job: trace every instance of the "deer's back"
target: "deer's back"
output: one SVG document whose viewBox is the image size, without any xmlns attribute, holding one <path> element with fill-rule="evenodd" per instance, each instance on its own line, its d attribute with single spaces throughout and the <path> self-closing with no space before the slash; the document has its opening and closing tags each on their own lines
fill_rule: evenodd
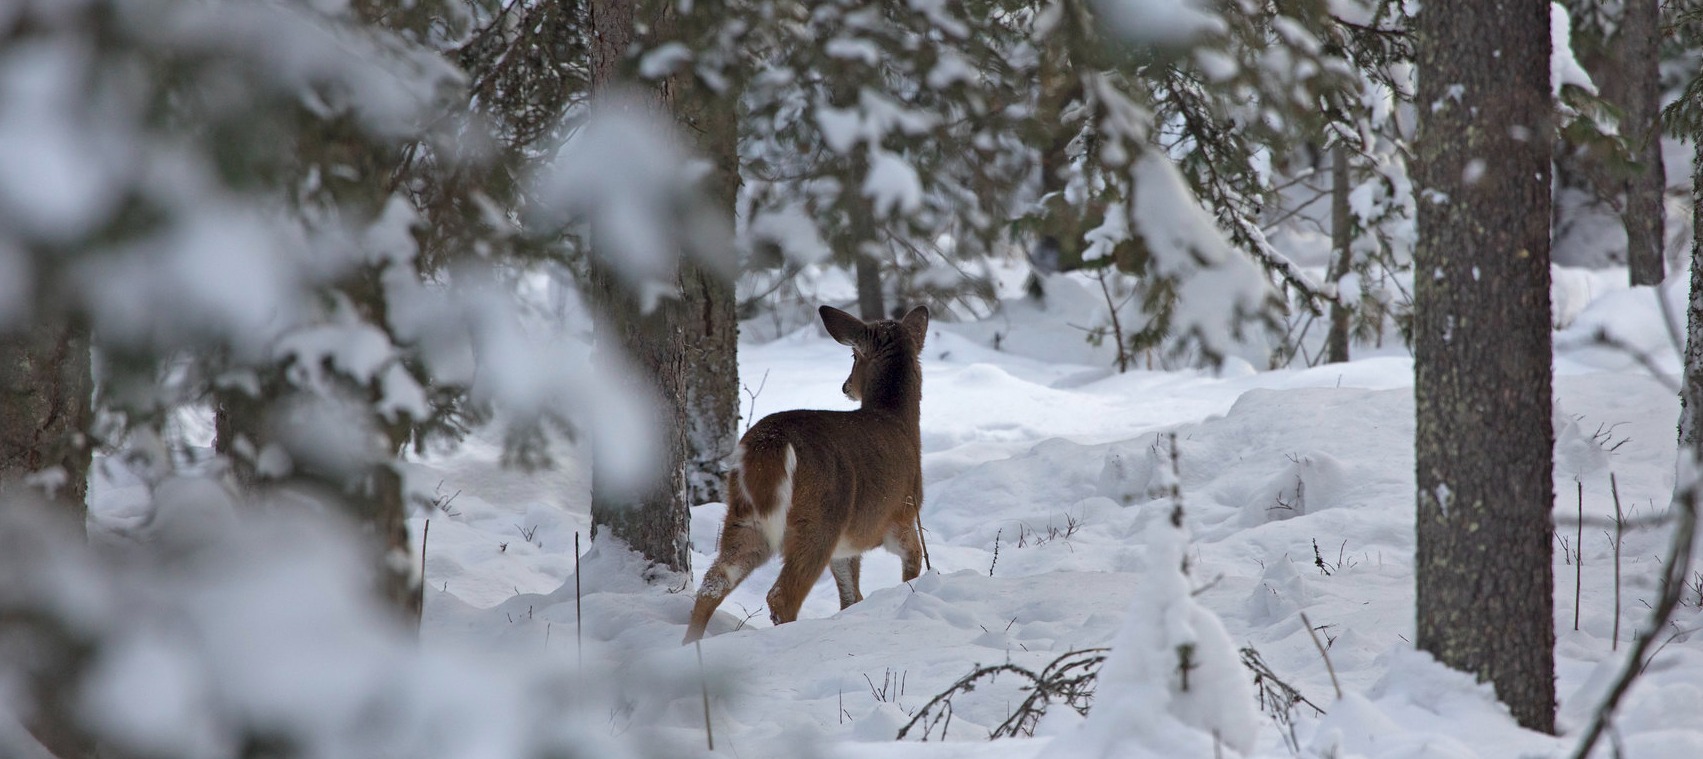
<svg viewBox="0 0 1703 759">
<path fill-rule="evenodd" d="M 842 525 L 846 533 L 878 533 L 894 510 L 902 507 L 921 488 L 920 439 L 915 420 L 906 421 L 901 415 L 877 411 L 859 410 L 851 411 L 788 411 L 769 415 L 751 428 L 740 441 L 744 457 L 782 455 L 789 444 L 796 455 L 795 500 L 819 502 L 822 506 L 821 519 Z"/>
</svg>

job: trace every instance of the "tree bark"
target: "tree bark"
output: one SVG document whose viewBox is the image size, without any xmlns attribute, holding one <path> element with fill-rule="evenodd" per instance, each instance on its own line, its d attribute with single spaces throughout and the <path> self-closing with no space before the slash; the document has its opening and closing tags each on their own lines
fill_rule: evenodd
<svg viewBox="0 0 1703 759">
<path fill-rule="evenodd" d="M 857 251 L 855 255 L 855 274 L 860 318 L 866 321 L 877 321 L 888 318 L 884 312 L 884 298 L 880 273 L 880 262 L 862 251 Z M 874 224 L 860 225 L 872 229 Z"/>
<path fill-rule="evenodd" d="M 0 336 L 0 500 L 16 488 L 26 487 L 25 480 L 35 475 L 39 488 L 73 514 L 78 529 L 83 531 L 87 514 L 87 482 L 92 452 L 86 436 L 90 420 L 93 386 L 89 338 L 84 330 L 67 322 L 48 319 L 22 332 Z"/>
<path fill-rule="evenodd" d="M 593 295 L 601 312 L 597 338 L 601 351 L 623 351 L 640 372 L 628 382 L 645 383 L 660 402 L 663 449 L 657 452 L 654 475 L 644 487 L 618 490 L 601 473 L 607 469 L 594 461 L 592 503 L 593 541 L 606 534 L 625 543 L 651 563 L 651 579 L 659 579 L 654 572 L 689 572 L 689 508 L 686 469 L 689 462 L 687 336 L 705 333 L 703 326 L 691 327 L 693 314 L 702 308 L 702 287 L 689 286 L 702 277 L 687 263 L 676 272 L 682 298 L 664 298 L 648 314 L 593 256 L 591 276 Z M 593 38 L 593 93 L 598 95 L 623 78 L 628 52 L 636 37 L 634 0 L 595 0 L 589 5 Z M 667 86 L 657 96 L 655 106 L 658 117 L 672 116 L 676 105 Z M 592 246 L 598 245 L 598 220 L 592 220 Z M 594 450 L 594 460 L 606 454 Z"/>
<path fill-rule="evenodd" d="M 1692 252 L 1690 271 L 1690 297 L 1687 310 L 1687 341 L 1684 359 L 1679 436 L 1680 451 L 1688 450 L 1703 458 L 1703 140 L 1694 139 L 1692 211 L 1693 229 Z"/>
<path fill-rule="evenodd" d="M 686 480 L 688 504 L 726 501 L 724 463 L 739 442 L 740 390 L 737 355 L 738 326 L 734 284 L 729 278 L 690 262 L 681 274 L 685 300 L 693 302 L 693 317 L 687 321 L 686 402 L 688 465 Z M 736 100 L 732 93 L 714 93 L 690 80 L 691 74 L 676 75 L 670 82 L 680 119 L 694 127 L 699 147 L 711 160 L 713 169 L 706 188 L 714 207 L 730 231 L 734 226 L 741 179 L 738 165 Z M 727 259 L 736 260 L 737 254 L 728 250 Z"/>
<path fill-rule="evenodd" d="M 1549 232 L 1552 108 L 1549 92 L 1550 33 L 1548 0 L 1465 0 L 1427 5 L 1417 18 L 1418 99 L 1422 114 L 1416 164 L 1419 241 L 1415 254 L 1416 550 L 1417 646 L 1445 664 L 1488 680 L 1522 726 L 1548 733 L 1554 730 L 1551 512 L 1553 508 Z"/>
<path fill-rule="evenodd" d="M 682 287 L 696 293 L 689 299 L 696 302 L 696 318 L 687 321 L 694 329 L 682 346 L 688 355 L 685 366 L 689 376 L 685 379 L 688 458 L 686 481 L 688 505 L 726 501 L 724 465 L 738 443 L 740 410 L 737 352 L 738 327 L 732 282 L 693 263 L 686 263 L 682 278 Z"/>
<path fill-rule="evenodd" d="M 1666 178 L 1661 152 L 1661 109 L 1658 64 L 1660 37 L 1658 0 L 1625 0 L 1622 22 L 1618 35 L 1623 54 L 1624 89 L 1620 91 L 1628 141 L 1640 168 L 1625 182 L 1625 206 L 1623 222 L 1627 235 L 1629 280 L 1633 286 L 1659 284 L 1665 276 L 1664 245 L 1664 198 Z"/>
<path fill-rule="evenodd" d="M 78 540 L 86 538 L 87 484 L 92 452 L 86 436 L 90 420 L 93 388 L 89 338 L 84 330 L 63 321 L 44 318 L 26 330 L 0 336 L 0 509 L 28 508 L 27 502 L 46 497 Z M 26 657 L 25 680 L 15 684 L 35 710 L 22 718 L 29 733 L 56 757 L 94 757 L 96 747 L 79 721 L 79 689 L 72 674 L 85 670 L 92 653 L 74 632 L 61 629 L 50 619 L 21 610 L 0 608 L 0 628 L 17 640 L 29 640 L 33 635 L 50 636 L 63 645 L 48 646 Z"/>
<path fill-rule="evenodd" d="M 1339 144 L 1332 152 L 1333 173 L 1332 196 L 1332 241 L 1335 257 L 1327 275 L 1328 281 L 1339 288 L 1343 279 L 1349 272 L 1352 262 L 1351 240 L 1352 230 L 1349 202 L 1349 186 L 1350 178 L 1346 148 Z M 1325 345 L 1325 361 L 1330 364 L 1349 361 L 1349 352 L 1351 311 L 1339 298 L 1331 304 L 1329 316 L 1330 326 Z"/>
</svg>

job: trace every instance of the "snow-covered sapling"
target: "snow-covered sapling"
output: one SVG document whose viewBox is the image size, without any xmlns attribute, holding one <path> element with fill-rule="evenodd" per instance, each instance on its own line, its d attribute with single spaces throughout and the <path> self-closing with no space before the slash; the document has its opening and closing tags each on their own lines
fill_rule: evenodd
<svg viewBox="0 0 1703 759">
<path fill-rule="evenodd" d="M 917 527 L 922 495 L 920 443 L 921 353 L 930 316 L 924 306 L 913 309 L 901 319 L 867 323 L 827 305 L 818 311 L 831 338 L 853 349 L 853 367 L 841 390 L 862 406 L 854 411 L 786 411 L 765 417 L 742 436 L 727 483 L 728 507 L 716 559 L 699 587 L 685 642 L 700 640 L 716 607 L 756 568 L 778 552 L 784 557 L 780 576 L 766 598 L 775 624 L 793 621 L 815 580 L 831 565 L 843 609 L 862 599 L 858 584 L 862 553 L 882 544 L 901 558 L 903 581 L 920 575 L 922 559 Z"/>
</svg>

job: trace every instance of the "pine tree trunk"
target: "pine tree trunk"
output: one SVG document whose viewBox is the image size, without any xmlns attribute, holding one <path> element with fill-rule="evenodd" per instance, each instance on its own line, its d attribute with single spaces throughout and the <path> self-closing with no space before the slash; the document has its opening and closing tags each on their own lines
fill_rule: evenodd
<svg viewBox="0 0 1703 759">
<path fill-rule="evenodd" d="M 1352 228 L 1349 203 L 1349 185 L 1350 179 L 1346 149 L 1339 144 L 1332 152 L 1333 173 L 1332 196 L 1332 244 L 1336 256 L 1327 275 L 1328 281 L 1339 288 L 1339 300 L 1331 304 L 1329 316 L 1330 326 L 1325 345 L 1325 363 L 1347 362 L 1349 357 L 1351 311 L 1340 301 L 1340 284 L 1350 269 L 1352 261 L 1351 240 Z"/>
<path fill-rule="evenodd" d="M 1490 682 L 1521 725 L 1548 733 L 1554 729 L 1551 513 L 1553 505 L 1549 298 L 1549 232 L 1552 107 L 1549 96 L 1550 34 L 1548 0 L 1474 1 L 1427 5 L 1418 16 L 1417 55 L 1421 122 L 1416 164 L 1419 242 L 1415 254 L 1415 319 L 1417 646 L 1449 665 Z"/>
<path fill-rule="evenodd" d="M 1640 169 L 1626 181 L 1623 223 L 1627 234 L 1629 279 L 1632 286 L 1660 284 L 1665 275 L 1664 246 L 1664 197 L 1666 178 L 1661 152 L 1659 57 L 1660 30 L 1658 0 L 1626 0 L 1619 36 L 1621 41 L 1624 88 L 1620 93 L 1626 115 L 1622 123 Z"/>
<path fill-rule="evenodd" d="M 1055 42 L 1042 49 L 1038 82 L 1039 87 L 1036 122 L 1041 130 L 1035 141 L 1039 146 L 1040 191 L 1043 197 L 1065 191 L 1066 175 L 1071 162 L 1069 147 L 1077 133 L 1065 125 L 1064 109 L 1082 96 L 1081 79 L 1071 67 L 1068 52 L 1063 45 Z M 1080 222 L 1072 211 L 1067 211 L 1069 204 L 1060 199 L 1051 205 L 1051 217 L 1038 242 L 1034 265 L 1040 275 L 1082 268 Z M 1039 294 L 1038 281 L 1031 288 Z"/>
<path fill-rule="evenodd" d="M 655 570 L 671 573 L 689 572 L 688 530 L 690 505 L 687 501 L 686 466 L 688 461 L 687 414 L 688 377 L 686 344 L 689 336 L 703 331 L 686 327 L 692 314 L 703 306 L 698 297 L 703 289 L 688 287 L 686 278 L 696 278 L 688 265 L 678 273 L 682 299 L 664 299 L 647 314 L 601 265 L 594 263 L 591 274 L 593 295 L 601 312 L 597 338 L 602 350 L 621 350 L 641 375 L 627 378 L 630 383 L 645 383 L 662 404 L 663 449 L 656 452 L 655 474 L 646 485 L 635 490 L 616 488 L 603 473 L 602 450 L 594 452 L 592 506 L 593 540 L 607 533 L 647 559 Z M 593 93 L 601 92 L 621 78 L 626 55 L 635 38 L 635 3 L 630 0 L 595 0 L 589 5 L 593 38 Z M 655 111 L 660 118 L 670 113 L 676 105 L 659 95 Z M 597 220 L 592 221 L 592 246 L 598 245 Z"/>
<path fill-rule="evenodd" d="M 687 321 L 687 437 L 689 462 L 686 480 L 688 504 L 725 501 L 725 473 L 722 468 L 738 442 L 740 410 L 740 388 L 737 357 L 738 331 L 734 284 L 729 278 L 689 262 L 681 276 L 688 301 L 695 302 L 694 317 Z M 728 229 L 734 228 L 740 179 L 737 150 L 737 117 L 734 98 L 727 94 L 716 94 L 692 82 L 670 81 L 670 88 L 680 95 L 676 101 L 684 121 L 695 125 L 700 147 L 715 167 L 706 188 Z M 729 250 L 729 261 L 738 257 Z"/>
<path fill-rule="evenodd" d="M 866 321 L 876 321 L 888 318 L 884 312 L 884 298 L 880 276 L 880 263 L 872 257 L 860 251 L 856 254 L 855 274 L 860 318 Z M 873 222 L 865 227 L 873 230 Z"/>
<path fill-rule="evenodd" d="M 1698 458 L 1703 458 L 1703 140 L 1693 140 L 1692 202 L 1693 238 L 1690 271 L 1690 296 L 1687 312 L 1687 344 L 1685 350 L 1679 426 L 1679 440 L 1681 451 L 1690 448 Z"/>
<path fill-rule="evenodd" d="M 84 536 L 87 514 L 87 481 L 92 452 L 85 436 L 91 419 L 92 383 L 89 339 L 80 328 L 45 319 L 26 331 L 0 336 L 0 510 L 10 507 L 9 501 L 32 489 L 31 496 L 50 494 L 49 503 L 65 512 L 75 535 Z M 39 634 L 58 636 L 71 644 L 25 655 L 32 678 L 11 684 L 34 710 L 22 718 L 26 730 L 55 756 L 70 759 L 96 756 L 96 746 L 80 723 L 79 689 L 71 675 L 85 670 L 90 652 L 75 644 L 76 633 L 59 630 L 49 623 Z M 32 614 L 0 610 L 0 630 L 25 631 L 49 621 Z M 32 475 L 48 475 L 37 482 L 45 489 L 25 483 Z"/>
<path fill-rule="evenodd" d="M 687 499 L 687 377 L 685 335 L 687 304 L 680 300 L 664 299 L 650 313 L 644 313 L 606 270 L 593 266 L 592 287 L 600 292 L 598 342 L 604 351 L 616 346 L 638 371 L 625 379 L 640 391 L 647 390 L 660 401 L 659 420 L 663 427 L 662 448 L 656 451 L 652 478 L 638 489 L 616 488 L 605 475 L 604 448 L 594 449 L 591 514 L 593 541 L 601 539 L 605 532 L 644 557 L 654 568 L 669 572 L 690 571 L 688 546 L 689 506 Z"/>
<path fill-rule="evenodd" d="M 698 303 L 697 318 L 687 321 L 695 329 L 683 347 L 688 353 L 686 387 L 686 417 L 689 458 L 686 484 L 688 505 L 726 501 L 724 464 L 738 443 L 740 411 L 739 380 L 737 356 L 738 327 L 735 309 L 733 284 L 728 279 L 689 262 L 683 275 L 683 287 L 697 292 L 691 299 Z"/>
<path fill-rule="evenodd" d="M 92 456 L 86 433 L 90 420 L 93 387 L 89 338 L 82 329 L 62 322 L 44 321 L 26 331 L 0 337 L 0 500 L 33 475 L 55 502 L 74 512 L 74 522 L 81 531 L 87 516 L 87 480 Z"/>
</svg>

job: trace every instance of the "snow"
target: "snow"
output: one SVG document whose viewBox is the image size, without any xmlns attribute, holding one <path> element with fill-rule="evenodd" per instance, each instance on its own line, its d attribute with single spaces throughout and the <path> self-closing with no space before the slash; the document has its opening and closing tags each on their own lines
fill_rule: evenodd
<svg viewBox="0 0 1703 759">
<path fill-rule="evenodd" d="M 1136 187 L 1130 216 L 1153 255 L 1155 274 L 1178 278 L 1177 308 L 1171 320 L 1176 333 L 1193 336 L 1210 355 L 1228 355 L 1242 332 L 1242 321 L 1260 310 L 1260 304 L 1273 294 L 1264 274 L 1248 257 L 1232 249 L 1206 210 L 1193 197 L 1173 162 L 1151 150 L 1136 161 L 1134 175 Z"/>
<path fill-rule="evenodd" d="M 69 46 L 25 43 L 9 46 L 0 65 L 0 98 L 9 105 L 0 115 L 0 219 L 21 235 L 59 241 L 73 230 L 82 230 L 110 211 L 120 200 L 119 183 L 113 180 L 128 168 L 111 131 L 77 117 L 76 80 L 88 75 L 90 51 Z"/>
<path fill-rule="evenodd" d="M 1094 4 L 1097 16 L 1113 35 L 1133 43 L 1163 47 L 1182 46 L 1204 35 L 1223 32 L 1227 26 L 1223 19 L 1211 12 L 1205 5 L 1188 0 L 1097 0 Z"/>
<path fill-rule="evenodd" d="M 1286 372 L 1113 372 L 1065 321 L 1099 293 L 1054 287 L 1046 310 L 1013 301 L 989 323 L 932 323 L 924 365 L 925 523 L 933 569 L 909 584 L 899 583 L 897 559 L 879 550 L 866 556 L 863 602 L 841 612 L 829 577 L 818 582 L 796 623 L 773 628 L 762 605 L 778 566 L 758 568 L 722 605 L 703 644 L 717 749 L 746 757 L 794 756 L 807 747 L 836 758 L 1211 755 L 1214 730 L 1226 755 L 1289 757 L 1284 728 L 1254 710 L 1248 673 L 1233 659 L 1203 691 L 1212 704 L 1180 702 L 1161 641 L 1192 637 L 1219 650 L 1251 646 L 1326 714 L 1296 707 L 1294 737 L 1307 755 L 1495 757 L 1562 754 L 1620 665 L 1608 642 L 1614 623 L 1611 544 L 1595 526 L 1586 531 L 1580 632 L 1572 631 L 1572 565 L 1556 551 L 1557 670 L 1562 739 L 1521 731 L 1485 687 L 1412 650 L 1413 509 L 1411 360 L 1395 356 Z M 540 476 L 506 472 L 493 464 L 500 446 L 480 436 L 462 451 L 409 464 L 410 489 L 449 502 L 413 519 L 416 538 L 429 515 L 425 652 L 430 663 L 475 653 L 516 670 L 615 666 L 630 706 L 579 725 L 581 741 L 662 740 L 685 752 L 703 736 L 695 654 L 677 645 L 691 597 L 643 585 L 630 558 L 590 541 L 583 452 Z M 1639 368 L 1570 339 L 1578 326 L 1557 334 L 1558 518 L 1574 515 L 1574 480 L 1584 483 L 1586 517 L 1610 515 L 1609 471 L 1642 517 L 1660 509 L 1673 485 L 1673 393 Z M 1067 650 L 1107 645 L 1115 650 L 1101 674 L 1101 697 L 1086 719 L 1056 704 L 1034 739 L 983 740 L 1022 695 L 1014 681 L 996 680 L 957 698 L 946 741 L 894 744 L 891 738 L 924 702 L 977 665 L 1007 661 L 1037 669 Z M 1687 716 L 1698 701 L 1703 651 L 1683 633 L 1666 645 L 1623 708 L 1620 740 L 1652 757 L 1689 757 L 1703 738 Z M 843 350 L 814 326 L 742 348 L 742 376 L 770 376 L 747 410 L 753 417 L 789 408 L 850 408 L 837 389 L 849 364 Z M 1653 591 L 1663 530 L 1630 530 L 1623 553 L 1622 636 L 1637 627 Z M 1581 309 L 1580 318 L 1641 336 L 1661 331 L 1654 306 L 1627 306 L 1644 290 L 1612 290 Z M 692 510 L 692 559 L 697 573 L 708 567 L 723 506 L 709 503 Z M 1185 529 L 1170 528 L 1168 436 L 1177 433 Z M 1302 611 L 1318 626 L 1345 694 L 1336 700 L 1325 666 L 1298 618 Z M 573 538 L 580 536 L 585 642 L 576 646 Z M 1696 626 L 1696 605 L 1681 609 L 1679 630 Z"/>
<path fill-rule="evenodd" d="M 935 64 L 930 70 L 925 79 L 926 85 L 932 89 L 944 89 L 956 83 L 976 81 L 980 76 L 979 71 L 959 53 L 950 49 L 944 49 L 940 54 Z"/>
<path fill-rule="evenodd" d="M 108 343 L 191 352 L 206 343 L 294 359 L 291 381 L 311 392 L 281 410 L 275 445 L 255 453 L 262 474 L 304 468 L 356 475 L 378 455 L 368 398 L 346 397 L 330 373 L 366 384 L 385 414 L 423 414 L 426 390 L 398 358 L 405 342 L 434 381 L 468 383 L 473 402 L 497 401 L 505 414 L 452 451 L 411 451 L 400 468 L 415 512 L 409 524 L 428 592 L 418 641 L 372 602 L 369 536 L 319 509 L 237 502 L 212 457 L 206 408 L 175 413 L 176 439 L 143 428 L 96 460 L 88 544 L 51 512 L 9 501 L 0 512 L 0 617 L 9 620 L 0 665 L 0 756 L 39 754 L 22 734 L 25 679 L 56 666 L 30 649 L 40 624 L 92 657 L 70 707 L 115 755 L 206 757 L 278 753 L 314 757 L 691 756 L 701 751 L 705 692 L 719 752 L 742 757 L 1077 756 L 1551 756 L 1565 753 L 1622 666 L 1611 636 L 1633 634 L 1657 588 L 1665 531 L 1640 525 L 1663 512 L 1675 482 L 1675 320 L 1688 299 L 1683 275 L 1653 289 L 1615 286 L 1622 273 L 1556 269 L 1556 668 L 1562 738 L 1519 730 L 1487 687 L 1413 650 L 1413 362 L 1397 348 L 1316 369 L 1256 371 L 1238 319 L 1272 294 L 1262 274 L 1232 249 L 1159 151 L 1122 155 L 1137 190 L 1126 214 L 1110 214 L 1097 252 L 1140 234 L 1159 272 L 1180 279 L 1175 329 L 1227 358 L 1218 369 L 1111 371 L 1108 346 L 1086 341 L 1103 309 L 1098 283 L 1082 272 L 1046 277 L 1047 301 L 1007 300 L 985 321 L 932 323 L 924 363 L 922 444 L 931 570 L 906 584 L 892 555 L 871 553 L 862 576 L 866 600 L 842 612 L 825 576 L 794 624 L 770 626 L 762 605 L 777 566 L 759 567 L 713 617 L 702 653 L 676 645 L 726 506 L 702 504 L 691 513 L 691 576 L 647 586 L 634 556 L 589 532 L 588 487 L 593 457 L 620 465 L 595 474 L 633 484 L 656 448 L 652 402 L 626 391 L 636 371 L 592 353 L 572 328 L 541 328 L 493 274 L 453 269 L 428 287 L 414 271 L 413 214 L 397 201 L 344 247 L 231 192 L 173 136 L 134 128 L 125 97 L 65 102 L 89 49 L 18 44 L 0 60 L 0 321 L 28 317 L 30 245 L 92 235 L 132 191 L 169 210 L 156 232 L 72 264 L 67 288 Z M 411 135 L 453 68 L 304 18 L 346 3 L 310 3 L 171 4 L 162 24 L 127 24 L 174 54 L 277 73 L 264 84 L 380 135 Z M 637 101 L 605 101 L 535 182 L 538 218 L 563 226 L 602 222 L 595 250 L 626 284 L 663 298 L 676 251 L 709 259 L 728 233 L 689 214 L 690 161 Z M 1688 759 L 1703 750 L 1703 644 L 1693 639 L 1703 604 L 1693 588 L 1614 727 L 1631 756 Z M 983 741 L 1025 694 L 1009 677 L 955 697 L 950 732 L 927 744 L 892 740 L 923 703 L 980 664 L 1007 662 L 1037 670 L 1069 651 L 1109 645 L 1095 709 L 1084 716 L 1055 703 L 1033 737 Z M 790 329 L 749 324 L 740 356 L 748 419 L 790 408 L 850 408 L 838 390 L 850 362 L 817 326 Z M 936 128 L 935 117 L 868 89 L 854 110 L 815 109 L 830 149 L 871 151 L 866 194 L 882 214 L 913 212 L 924 201 L 916 170 L 883 139 Z M 1222 29 L 1222 20 L 1184 0 L 1102 0 L 1103 18 L 1135 44 L 1171 44 Z M 299 297 L 361 259 L 381 266 L 396 344 L 341 303 Z M 827 247 L 785 212 L 750 222 L 779 245 L 817 293 L 851 291 L 843 271 L 819 268 Z M 585 437 L 555 450 L 555 469 L 524 474 L 501 467 L 510 433 L 545 420 L 571 422 Z M 1260 713 L 1237 652 L 1246 646 L 1322 708 Z M 1097 79 L 1111 134 L 1142 138 L 1142 108 Z M 1615 512 L 1610 476 L 1635 522 L 1619 550 L 1599 526 Z M 911 0 L 945 35 L 960 27 L 939 0 Z M 1352 197 L 1363 219 L 1387 202 L 1369 182 Z M 657 73 L 683 64 L 681 49 L 662 49 L 648 62 Z M 54 9 L 79 5 L 36 1 L 31 22 L 51 26 Z M 944 57 L 929 78 L 950 84 L 965 74 Z M 836 52 L 863 60 L 868 50 L 846 37 Z M 218 383 L 247 387 L 255 375 L 235 370 Z M 1579 510 L 1592 528 L 1566 539 Z M 1316 651 L 1303 611 L 1329 650 Z M 1581 568 L 1578 607 L 1568 580 Z"/>
<path fill-rule="evenodd" d="M 1597 88 L 1589 75 L 1575 57 L 1572 48 L 1569 16 L 1566 6 L 1560 2 L 1552 2 L 1550 10 L 1551 42 L 1552 46 L 1551 61 L 1551 79 L 1552 94 L 1558 97 L 1564 86 L 1575 86 L 1593 95 L 1597 93 Z"/>
<path fill-rule="evenodd" d="M 641 56 L 638 66 L 639 75 L 646 79 L 659 79 L 672 74 L 691 61 L 694 54 L 688 46 L 679 42 L 670 42 L 658 46 Z"/>
<path fill-rule="evenodd" d="M 909 214 L 914 212 L 922 205 L 923 191 L 921 179 L 914 168 L 900 156 L 887 151 L 871 148 L 869 160 L 869 170 L 862 187 L 862 193 L 871 199 L 872 210 L 879 220 L 899 214 Z"/>
<path fill-rule="evenodd" d="M 702 646 L 717 751 L 748 757 L 819 755 L 851 758 L 1235 755 L 1286 758 L 1291 740 L 1307 755 L 1496 757 L 1563 754 L 1615 673 L 1612 544 L 1593 523 L 1584 543 L 1579 631 L 1572 631 L 1572 540 L 1555 556 L 1561 739 L 1521 731 L 1485 687 L 1413 650 L 1412 360 L 1396 355 L 1308 369 L 1114 373 L 1069 321 L 1092 306 L 1099 293 L 1056 274 L 1044 309 L 1016 300 L 987 322 L 932 322 L 924 363 L 924 518 L 933 570 L 902 584 L 896 558 L 879 551 L 865 557 L 864 601 L 842 612 L 830 578 L 816 584 L 797 623 L 771 627 L 762 604 L 778 567 L 762 566 L 721 607 Z M 0 566 L 53 567 L 25 586 L 0 585 L 0 604 L 24 594 L 45 598 L 105 642 L 83 702 L 104 737 L 139 751 L 189 757 L 229 755 L 242 731 L 262 724 L 300 736 L 308 755 L 519 756 L 554 746 L 611 756 L 692 755 L 703 749 L 696 651 L 678 647 L 691 595 L 644 584 L 632 556 L 589 537 L 587 449 L 564 450 L 555 470 L 530 474 L 501 469 L 501 425 L 481 430 L 457 451 L 418 457 L 403 467 L 411 497 L 432 504 L 410 520 L 416 546 L 425 535 L 426 614 L 421 646 L 414 648 L 365 601 L 364 573 L 345 528 L 240 510 L 208 479 L 141 480 L 126 459 L 102 458 L 93 490 L 94 532 L 179 547 L 179 561 L 131 560 L 114 572 L 66 543 L 6 541 L 40 530 L 0 529 Z M 1610 471 L 1638 519 L 1660 511 L 1673 486 L 1675 394 L 1640 368 L 1569 336 L 1593 323 L 1640 339 L 1663 332 L 1651 288 L 1616 289 L 1591 300 L 1557 337 L 1557 518 L 1572 518 L 1577 479 L 1588 519 L 1611 516 Z M 1056 703 L 1031 738 L 983 740 L 1025 694 L 1007 677 L 954 697 L 951 732 L 925 744 L 892 739 L 922 704 L 979 664 L 1007 662 L 1037 670 L 1067 651 L 1111 645 L 1095 707 L 1085 718 Z M 1668 637 L 1615 723 L 1622 743 L 1656 759 L 1691 757 L 1703 738 L 1690 716 L 1702 698 L 1703 648 L 1684 633 Z M 741 348 L 743 377 L 770 376 L 745 408 L 750 417 L 790 408 L 850 408 L 838 389 L 850 361 L 815 325 Z M 1632 529 L 1623 550 L 1622 637 L 1638 627 L 1655 590 L 1663 529 Z M 1258 710 L 1235 650 L 1250 646 L 1325 714 L 1297 705 L 1291 730 Z M 707 568 L 724 506 L 706 503 L 692 511 L 692 564 Z M 1319 630 L 1344 694 L 1340 697 L 1299 616 L 1303 611 Z M 1193 645 L 1190 690 L 1182 690 L 1175 666 L 1178 643 Z M 135 488 L 151 488 L 159 510 L 138 515 Z M 1171 525 L 1173 483 L 1184 503 L 1184 526 Z M 1681 608 L 1678 631 L 1697 626 L 1697 605 Z M 1170 434 L 1176 434 L 1178 477 L 1171 476 Z"/>
<path fill-rule="evenodd" d="M 597 97 L 586 125 L 561 145 L 551 165 L 534 179 L 538 194 L 537 204 L 528 211 L 543 228 L 590 223 L 597 242 L 592 251 L 622 285 L 636 293 L 641 308 L 647 312 L 675 288 L 675 262 L 682 253 L 696 256 L 713 270 L 729 267 L 727 239 L 732 230 L 722 228 L 693 191 L 697 162 L 690 160 L 682 146 L 688 144 L 659 114 L 654 97 L 636 89 L 611 88 Z"/>
</svg>

